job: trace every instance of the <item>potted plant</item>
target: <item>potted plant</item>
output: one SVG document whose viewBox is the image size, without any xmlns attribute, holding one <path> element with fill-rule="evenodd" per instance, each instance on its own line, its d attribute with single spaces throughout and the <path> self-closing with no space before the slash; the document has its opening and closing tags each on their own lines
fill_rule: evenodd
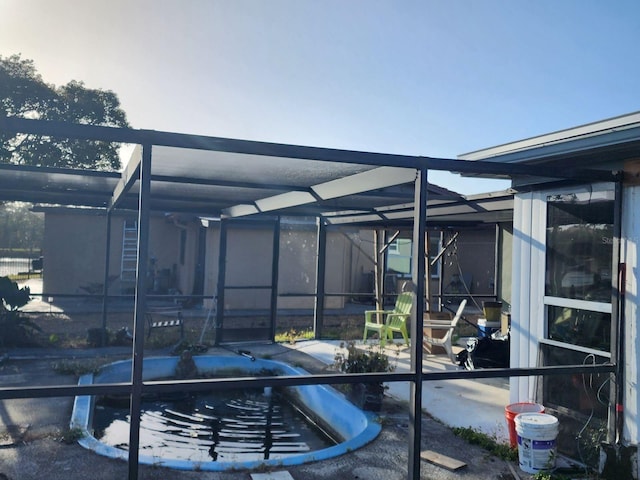
<svg viewBox="0 0 640 480">
<path fill-rule="evenodd" d="M 370 346 L 365 349 L 358 349 L 353 341 L 346 344 L 342 343 L 336 353 L 334 360 L 334 367 L 339 371 L 346 373 L 368 373 L 391 372 L 395 369 L 395 365 L 391 363 L 388 356 L 384 353 L 382 348 Z M 376 411 L 380 411 L 384 394 L 385 387 L 382 382 L 364 383 L 350 384 L 348 397 L 356 405 L 365 410 Z"/>
<path fill-rule="evenodd" d="M 32 335 L 41 330 L 40 327 L 23 314 L 19 309 L 25 305 L 30 301 L 30 291 L 29 287 L 18 288 L 17 282 L 12 281 L 8 276 L 0 277 L 0 347 L 15 346 L 23 346 L 33 343 Z"/>
</svg>

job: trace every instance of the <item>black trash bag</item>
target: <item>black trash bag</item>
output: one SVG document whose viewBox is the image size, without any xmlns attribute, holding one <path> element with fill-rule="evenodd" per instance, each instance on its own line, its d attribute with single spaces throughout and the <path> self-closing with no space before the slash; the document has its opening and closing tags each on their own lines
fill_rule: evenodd
<svg viewBox="0 0 640 480">
<path fill-rule="evenodd" d="M 509 368 L 509 359 L 510 355 L 509 348 L 509 335 L 496 339 L 488 337 L 474 338 L 469 339 L 467 343 L 467 348 L 458 354 L 457 359 L 458 364 L 469 370 L 477 368 Z"/>
</svg>

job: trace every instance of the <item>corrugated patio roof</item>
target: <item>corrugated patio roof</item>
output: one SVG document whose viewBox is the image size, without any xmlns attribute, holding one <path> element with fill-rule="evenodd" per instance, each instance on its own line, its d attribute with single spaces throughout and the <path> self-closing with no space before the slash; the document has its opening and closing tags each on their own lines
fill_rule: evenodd
<svg viewBox="0 0 640 480">
<path fill-rule="evenodd" d="M 186 213 L 209 217 L 241 217 L 253 215 L 319 216 L 334 224 L 412 225 L 414 213 L 414 182 L 417 170 L 426 169 L 471 173 L 540 176 L 540 170 L 517 165 L 342 150 L 139 130 L 77 125 L 13 118 L 0 118 L 0 128 L 7 131 L 138 144 L 128 164 L 121 173 L 115 173 L 0 164 L 0 199 L 27 201 L 36 203 L 138 210 L 143 144 L 150 150 L 150 211 Z M 469 224 L 510 220 L 513 206 L 512 192 L 508 191 L 467 197 L 434 185 L 429 185 L 428 198 L 428 223 Z M 603 173 L 573 170 L 569 172 L 544 172 L 547 177 L 602 178 Z"/>
</svg>

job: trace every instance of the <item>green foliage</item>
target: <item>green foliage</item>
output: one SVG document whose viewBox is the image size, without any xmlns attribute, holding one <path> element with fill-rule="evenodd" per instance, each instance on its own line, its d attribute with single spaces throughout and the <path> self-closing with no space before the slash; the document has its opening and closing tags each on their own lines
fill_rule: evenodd
<svg viewBox="0 0 640 480">
<path fill-rule="evenodd" d="M 78 377 L 85 374 L 98 372 L 101 366 L 105 364 L 107 360 L 103 358 L 92 358 L 90 359 L 64 359 L 57 362 L 52 365 L 53 370 L 57 373 L 63 375 L 72 375 Z"/>
<path fill-rule="evenodd" d="M 41 330 L 39 326 L 33 322 L 18 310 L 30 301 L 30 291 L 29 287 L 18 288 L 18 284 L 7 277 L 0 277 L 0 347 L 17 346 L 22 346 L 31 344 L 33 340 L 33 335 Z"/>
<path fill-rule="evenodd" d="M 462 438 L 471 444 L 477 445 L 488 451 L 490 453 L 504 460 L 511 461 L 518 461 L 518 452 L 516 448 L 511 448 L 508 444 L 498 443 L 495 438 L 493 438 L 481 432 L 479 432 L 471 428 L 457 427 L 452 429 L 454 434 Z"/>
<path fill-rule="evenodd" d="M 350 342 L 341 345 L 334 358 L 334 368 L 339 371 L 346 373 L 361 373 L 384 372 L 391 372 L 395 369 L 395 365 L 390 362 L 389 358 L 380 347 L 376 348 L 372 346 L 364 350 L 356 348 L 355 342 Z"/>
<path fill-rule="evenodd" d="M 67 444 L 71 444 L 75 443 L 84 437 L 84 433 L 82 429 L 75 427 L 73 428 L 67 429 L 61 432 L 60 437 L 60 442 Z"/>
<path fill-rule="evenodd" d="M 561 474 L 550 472 L 540 472 L 533 475 L 532 480 L 571 480 L 572 477 L 571 477 Z"/>
<path fill-rule="evenodd" d="M 276 343 L 287 343 L 294 344 L 300 340 L 307 340 L 315 338 L 314 331 L 309 329 L 301 331 L 298 331 L 292 328 L 285 332 L 276 333 L 275 338 Z"/>
<path fill-rule="evenodd" d="M 205 344 L 201 344 L 197 343 L 195 344 L 183 339 L 178 342 L 171 350 L 170 354 L 174 356 L 181 356 L 185 352 L 189 352 L 193 354 L 201 354 L 206 352 L 209 346 Z"/>
<path fill-rule="evenodd" d="M 44 233 L 44 214 L 31 212 L 31 204 L 20 202 L 10 202 L 0 205 L 0 245 L 6 247 L 12 247 L 12 249 L 24 249 L 24 257 L 30 256 L 33 250 L 40 251 L 42 244 Z"/>
<path fill-rule="evenodd" d="M 30 291 L 29 287 L 18 288 L 17 283 L 6 277 L 0 277 L 0 308 L 9 311 L 15 311 L 27 304 L 30 300 Z"/>
<path fill-rule="evenodd" d="M 59 87 L 45 83 L 36 69 L 33 60 L 22 59 L 19 54 L 6 57 L 0 56 L 0 115 L 102 126 L 127 127 L 128 123 L 115 92 L 88 88 L 81 82 L 73 80 L 67 84 Z M 120 167 L 118 152 L 118 144 L 114 143 L 85 140 L 78 140 L 28 134 L 14 135 L 0 132 L 0 162 L 29 165 L 117 171 Z"/>
</svg>

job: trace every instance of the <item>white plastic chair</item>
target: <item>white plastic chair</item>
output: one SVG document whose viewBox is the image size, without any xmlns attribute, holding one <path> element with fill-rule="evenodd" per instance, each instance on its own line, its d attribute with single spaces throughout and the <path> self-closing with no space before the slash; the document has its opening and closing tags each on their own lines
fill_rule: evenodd
<svg viewBox="0 0 640 480">
<path fill-rule="evenodd" d="M 454 316 L 450 321 L 442 320 L 425 320 L 423 324 L 424 329 L 423 334 L 423 347 L 426 351 L 428 346 L 438 346 L 443 347 L 453 363 L 456 363 L 456 358 L 452 348 L 452 340 L 453 332 L 462 315 L 462 313 L 466 305 L 467 301 L 465 298 L 460 304 Z M 427 329 L 433 330 L 445 331 L 444 335 L 440 338 L 433 337 Z"/>
</svg>

